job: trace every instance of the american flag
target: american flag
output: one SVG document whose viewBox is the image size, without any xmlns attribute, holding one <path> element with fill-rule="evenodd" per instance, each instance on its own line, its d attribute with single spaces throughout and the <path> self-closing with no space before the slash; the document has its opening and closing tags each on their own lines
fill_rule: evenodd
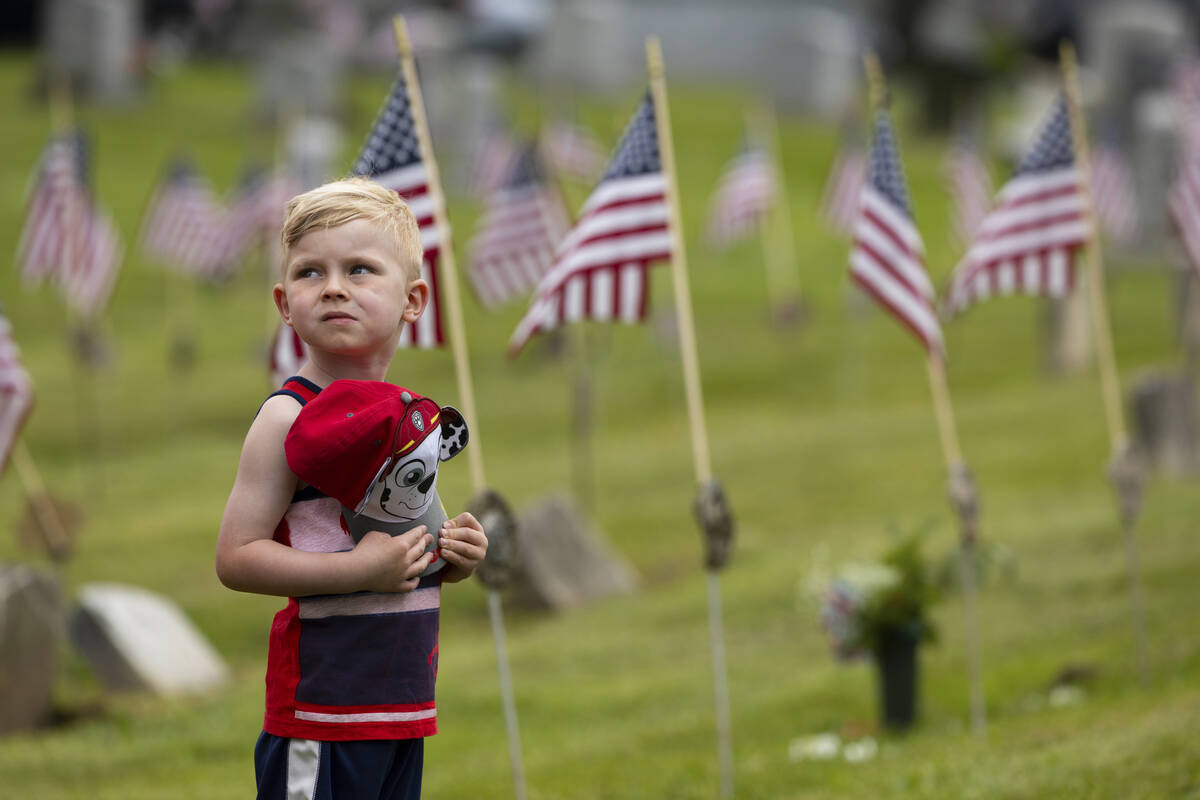
<svg viewBox="0 0 1200 800">
<path fill-rule="evenodd" d="M 295 330 L 281 322 L 278 327 L 270 345 L 269 358 L 272 386 L 279 387 L 290 377 L 295 376 L 308 357 L 308 348 Z"/>
<path fill-rule="evenodd" d="M 81 131 L 75 131 L 53 139 L 44 154 L 30 195 L 29 210 L 18 246 L 18 259 L 26 283 L 36 284 L 47 278 L 52 279 L 70 307 L 85 316 L 93 316 L 107 303 L 123 258 L 123 249 L 118 232 L 110 216 L 96 205 L 90 195 L 88 175 L 87 141 Z"/>
<path fill-rule="evenodd" d="M 1182 159 L 1179 173 L 1168 194 L 1168 211 L 1181 240 L 1188 258 L 1193 268 L 1200 276 L 1200 154 L 1195 154 L 1190 158 Z"/>
<path fill-rule="evenodd" d="M 1015 291 L 1059 297 L 1069 293 L 1074 281 L 1074 252 L 1088 241 L 1091 232 L 1085 215 L 1086 204 L 1075 163 L 1066 99 L 1060 96 L 1037 134 L 1031 148 L 1024 154 L 1013 177 L 1000 189 L 994 206 L 982 223 L 973 242 L 951 277 L 944 302 L 947 312 L 956 313 L 995 294 L 1009 294 Z"/>
<path fill-rule="evenodd" d="M 560 174 L 582 181 L 593 181 L 604 167 L 604 150 L 594 136 L 582 126 L 561 120 L 550 123 L 544 142 L 545 151 L 553 169 Z"/>
<path fill-rule="evenodd" d="M 507 132 L 507 126 L 497 119 L 488 123 L 483 136 L 476 146 L 471 162 L 470 191 L 475 197 L 486 197 L 499 188 L 510 173 L 513 160 L 517 154 L 517 147 Z"/>
<path fill-rule="evenodd" d="M 256 165 L 246 167 L 228 205 L 229 210 L 224 232 L 217 245 L 223 255 L 218 261 L 217 274 L 227 276 L 232 273 L 245 257 L 246 253 L 266 238 L 278 236 L 285 218 L 287 202 L 301 190 L 299 181 L 286 172 L 272 170 Z"/>
<path fill-rule="evenodd" d="M 78 222 L 78 234 L 82 245 L 75 256 L 69 259 L 56 277 L 56 281 L 68 305 L 84 316 L 93 316 L 107 304 L 113 290 L 119 270 L 124 258 L 124 248 L 117 229 L 110 215 L 99 209 L 91 209 Z"/>
<path fill-rule="evenodd" d="M 524 294 L 535 286 L 550 267 L 557 247 L 569 229 L 569 221 L 561 196 L 548 181 L 535 144 L 529 143 L 518 155 L 507 179 L 489 198 L 473 238 L 469 274 L 477 295 L 485 306 L 493 308 Z"/>
<path fill-rule="evenodd" d="M 887 110 L 879 109 L 876 113 L 874 132 L 866 178 L 861 188 L 859 208 L 850 258 L 850 272 L 853 279 L 920 339 L 931 354 L 943 355 L 944 351 L 943 337 L 934 306 L 935 295 L 923 261 L 924 246 L 914 222 L 905 176 Z"/>
<path fill-rule="evenodd" d="M 989 210 L 993 193 L 993 184 L 986 165 L 976 149 L 967 143 L 955 143 L 948 155 L 946 168 L 955 215 L 956 229 L 963 242 L 969 242 Z"/>
<path fill-rule="evenodd" d="M 232 228 L 229 212 L 220 201 L 208 181 L 202 177 L 190 161 L 183 157 L 175 157 L 167 168 L 147 207 L 139 239 L 141 250 L 152 259 L 176 267 L 185 272 L 208 277 L 218 272 L 228 257 L 228 235 Z"/>
<path fill-rule="evenodd" d="M 743 145 L 740 153 L 731 160 L 720 178 L 712 200 L 709 221 L 709 235 L 715 243 L 725 245 L 753 230 L 772 207 L 779 189 L 774 166 L 765 150 L 748 140 Z"/>
<path fill-rule="evenodd" d="M 8 458 L 33 405 L 34 397 L 33 384 L 21 361 L 19 349 L 12 337 L 11 325 L 0 310 L 0 473 L 7 466 Z"/>
<path fill-rule="evenodd" d="M 387 101 L 375 122 L 352 170 L 353 174 L 367 176 L 387 188 L 397 191 L 410 207 L 419 225 L 424 253 L 421 276 L 430 286 L 430 298 L 426 310 L 416 322 L 404 329 L 399 346 L 434 347 L 443 343 L 436 265 L 442 242 L 449 239 L 450 231 L 439 231 L 434 215 L 436 204 L 441 202 L 441 187 L 429 185 L 427 170 L 422 158 L 418 132 L 413 119 L 408 90 L 402 73 L 397 78 Z"/>
<path fill-rule="evenodd" d="M 666 176 L 662 170 L 653 102 L 648 92 L 625 132 L 601 180 L 585 202 L 574 226 L 559 246 L 550 269 L 536 289 L 533 301 L 510 339 L 509 355 L 516 355 L 534 334 L 556 328 L 561 324 L 582 320 L 637 322 L 645 318 L 648 292 L 648 266 L 672 256 Z"/>
<path fill-rule="evenodd" d="M 1200 57 L 1193 55 L 1177 60 L 1171 70 L 1171 82 L 1172 92 L 1178 109 L 1180 148 L 1182 158 L 1186 160 L 1200 151 Z"/>
<path fill-rule="evenodd" d="M 1092 194 L 1097 220 L 1102 230 L 1117 244 L 1128 244 L 1136 240 L 1140 231 L 1141 223 L 1135 181 L 1128 162 L 1115 142 L 1106 140 L 1099 143 L 1091 154 L 1091 164 Z"/>
<path fill-rule="evenodd" d="M 821 206 L 824 217 L 837 230 L 847 233 L 853 233 L 858 213 L 859 198 L 866 174 L 866 162 L 863 153 L 858 148 L 846 147 L 836 155 L 825 184 Z"/>
<path fill-rule="evenodd" d="M 26 219 L 18 243 L 17 260 L 26 285 L 36 285 L 62 270 L 64 260 L 79 252 L 82 245 L 78 224 L 88 205 L 83 170 L 85 165 L 83 136 L 78 132 L 52 138 L 42 154 L 28 195 Z"/>
</svg>

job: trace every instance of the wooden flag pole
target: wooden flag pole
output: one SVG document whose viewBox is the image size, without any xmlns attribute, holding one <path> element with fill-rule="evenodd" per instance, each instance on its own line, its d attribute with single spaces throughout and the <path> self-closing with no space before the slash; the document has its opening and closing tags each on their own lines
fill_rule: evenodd
<svg viewBox="0 0 1200 800">
<path fill-rule="evenodd" d="M 402 15 L 398 14 L 393 17 L 394 32 L 403 75 L 408 92 L 421 155 L 426 168 L 428 185 L 434 190 L 434 219 L 439 233 L 444 239 L 439 246 L 441 286 L 446 289 L 446 302 L 451 330 L 451 344 L 463 411 L 472 432 L 471 447 L 466 447 L 474 490 L 477 496 L 487 489 L 473 386 L 466 343 L 466 335 L 453 244 L 429 129 L 406 23 Z M 505 641 L 502 608 L 498 591 L 488 588 L 489 611 L 495 645 L 513 782 L 516 800 L 524 800 L 527 796 L 521 752 L 519 728 Z"/>
<path fill-rule="evenodd" d="M 1120 397 L 1119 379 L 1107 305 L 1102 250 L 1099 236 L 1093 234 L 1086 246 L 1089 299 L 1103 399 L 1111 449 L 1110 472 L 1121 510 L 1130 585 L 1130 600 L 1139 678 L 1143 684 L 1149 683 L 1149 670 L 1145 610 L 1136 528 L 1146 471 L 1134 452 L 1125 427 Z M 1088 138 L 1074 46 L 1065 39 L 1060 46 L 1060 58 L 1067 100 L 1075 159 L 1084 198 L 1084 221 L 1092 231 L 1096 231 L 1096 219 L 1091 184 Z"/>
<path fill-rule="evenodd" d="M 23 440 L 18 438 L 12 449 L 11 460 L 36 520 L 36 526 L 41 534 L 48 552 L 53 560 L 60 561 L 69 553 L 71 541 L 70 536 L 60 517 L 38 469 Z"/>
<path fill-rule="evenodd" d="M 661 46 L 657 37 L 648 37 L 646 41 L 647 62 L 658 133 L 659 148 L 663 171 L 667 181 L 666 193 L 669 210 L 674 294 L 690 425 L 695 474 L 698 485 L 704 486 L 712 480 L 712 474 L 700 381 L 686 256 L 679 205 L 672 137 Z M 714 676 L 714 697 L 722 796 L 732 797 L 734 789 L 734 767 L 732 747 L 731 722 L 722 620 L 719 571 L 709 568 L 707 577 L 711 644 Z"/>
<path fill-rule="evenodd" d="M 98 497 L 104 494 L 104 462 L 99 441 L 99 416 L 91 364 L 82 356 L 81 349 L 89 334 L 78 321 L 78 314 L 69 302 L 65 302 L 68 345 L 79 367 L 72 372 L 77 383 L 76 398 L 78 402 L 78 433 L 81 452 L 90 452 L 95 468 L 89 479 L 91 489 Z M 73 125 L 73 101 L 69 79 L 62 74 L 52 79 L 49 97 L 49 107 L 52 135 L 65 135 Z M 79 242 L 75 230 L 80 210 L 72 193 L 68 193 L 63 216 L 64 237 L 58 270 L 65 274 L 79 256 Z"/>
<path fill-rule="evenodd" d="M 1119 382 L 1106 298 L 1102 250 L 1099 236 L 1093 235 L 1086 247 L 1089 284 L 1089 300 L 1091 306 L 1102 392 L 1111 446 L 1114 454 L 1124 448 L 1128 442 L 1121 408 Z M 1064 41 L 1059 48 L 1064 77 L 1076 164 L 1080 177 L 1079 181 L 1085 198 L 1085 222 L 1095 231 L 1095 214 L 1091 191 L 1089 149 L 1074 47 L 1070 42 Z"/>
<path fill-rule="evenodd" d="M 965 637 L 967 645 L 971 726 L 977 736 L 985 736 L 987 727 L 985 694 L 983 689 L 981 647 L 979 631 L 978 593 L 976 546 L 977 501 L 974 484 L 961 452 L 945 370 L 944 357 L 939 353 L 927 351 L 926 365 L 943 458 L 947 469 L 950 499 L 960 521 L 959 572 L 964 594 Z M 880 108 L 886 101 L 886 88 L 880 63 L 874 52 L 866 51 L 863 58 L 868 87 L 870 109 Z"/>
<path fill-rule="evenodd" d="M 457 268 L 439 175 L 406 23 L 402 15 L 398 14 L 393 17 L 394 32 L 402 70 L 411 103 L 411 109 L 421 155 L 426 168 L 428 184 L 434 189 L 433 215 L 439 233 L 444 239 L 439 246 L 439 259 L 443 268 L 439 270 L 440 286 L 444 287 L 451 335 L 450 341 L 463 410 L 471 431 L 471 447 L 466 448 L 474 491 L 478 493 L 487 487 L 472 377 L 469 361 Z"/>
<path fill-rule="evenodd" d="M 786 321 L 792 313 L 799 314 L 801 295 L 796 270 L 797 265 L 794 248 L 790 209 L 783 172 L 777 122 L 769 105 L 763 103 L 747 111 L 747 128 L 764 149 L 770 161 L 770 167 L 779 195 L 759 221 L 759 234 L 762 245 L 769 297 L 777 321 Z"/>
</svg>

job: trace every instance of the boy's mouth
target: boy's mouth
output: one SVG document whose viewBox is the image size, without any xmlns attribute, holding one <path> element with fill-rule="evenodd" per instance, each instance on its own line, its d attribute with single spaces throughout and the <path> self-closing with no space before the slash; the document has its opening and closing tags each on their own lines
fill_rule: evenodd
<svg viewBox="0 0 1200 800">
<path fill-rule="evenodd" d="M 342 319 L 352 320 L 355 317 L 348 313 L 340 311 L 333 311 L 325 314 L 321 317 L 322 321 L 326 321 Z"/>
</svg>

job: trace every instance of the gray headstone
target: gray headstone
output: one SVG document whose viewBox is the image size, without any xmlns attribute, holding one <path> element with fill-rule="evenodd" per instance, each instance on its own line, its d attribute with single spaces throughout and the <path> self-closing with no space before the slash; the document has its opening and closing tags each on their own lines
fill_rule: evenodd
<svg viewBox="0 0 1200 800">
<path fill-rule="evenodd" d="M 341 77 L 344 67 L 344 57 L 328 41 L 314 33 L 296 32 L 285 37 L 267 39 L 260 48 L 257 76 L 258 101 L 254 111 L 270 119 L 294 117 L 298 115 L 326 116 L 337 112 Z"/>
<path fill-rule="evenodd" d="M 638 583 L 632 566 L 614 552 L 584 520 L 569 501 L 555 496 L 528 509 L 518 517 L 521 543 L 512 580 L 507 591 L 513 603 L 534 608 L 556 610 L 571 608 L 608 595 L 632 593 Z"/>
<path fill-rule="evenodd" d="M 167 598 L 134 586 L 106 583 L 84 585 L 79 591 L 79 602 L 69 621 L 69 638 L 89 664 L 103 685 L 112 690 L 142 690 L 165 696 L 209 690 L 224 685 L 228 679 L 228 669 L 223 660 L 175 603 Z"/>
<path fill-rule="evenodd" d="M 1200 465 L 1200 452 L 1197 447 L 1197 411 L 1193 378 L 1189 373 L 1160 370 L 1145 370 L 1135 377 L 1130 393 L 1137 443 L 1155 467 L 1169 474 L 1180 475 L 1194 472 Z"/>
<path fill-rule="evenodd" d="M 289 171 L 304 190 L 320 185 L 344 170 L 340 162 L 343 140 L 342 128 L 332 119 L 324 117 L 305 117 L 295 121 L 286 134 L 286 151 Z"/>
<path fill-rule="evenodd" d="M 805 111 L 834 119 L 858 95 L 859 33 L 853 14 L 832 4 L 785 2 L 778 0 L 732 3 L 721 0 L 696 0 L 686 3 L 669 0 L 568 0 L 556 4 L 548 28 L 531 56 L 532 82 L 555 88 L 607 92 L 628 92 L 631 86 L 644 85 L 646 78 L 645 38 L 653 34 L 661 38 L 668 82 L 714 82 L 724 86 L 753 87 L 756 92 L 765 92 L 783 109 Z"/>
<path fill-rule="evenodd" d="M 58 647 L 63 627 L 63 611 L 59 582 L 53 575 L 21 565 L 0 566 L 0 734 L 32 729 L 49 717 L 52 704 L 52 692 L 58 665 Z"/>
<path fill-rule="evenodd" d="M 43 42 L 47 77 L 52 80 L 59 76 L 66 76 L 77 90 L 85 92 L 91 99 L 102 102 L 120 102 L 129 100 L 135 92 L 137 56 L 140 38 L 141 1 L 136 0 L 53 0 L 44 7 L 43 26 Z"/>
<path fill-rule="evenodd" d="M 1178 130 L 1178 109 L 1170 93 L 1165 90 L 1144 93 L 1134 106 L 1134 146 L 1131 154 L 1141 227 L 1141 240 L 1152 246 L 1175 240 L 1175 236 L 1167 209 L 1168 193 L 1164 190 L 1175 181 L 1179 143 Z"/>
<path fill-rule="evenodd" d="M 1189 21 L 1180 5 L 1162 0 L 1143 0 L 1128 2 L 1097 3 L 1081 16 L 1085 24 L 1083 47 L 1090 66 L 1097 75 L 1103 88 L 1103 110 L 1105 117 L 1124 127 L 1121 133 L 1127 142 L 1133 132 L 1130 127 L 1134 118 L 1134 107 L 1141 93 L 1164 87 L 1172 60 L 1190 47 L 1193 38 L 1189 33 Z"/>
<path fill-rule="evenodd" d="M 1091 277 L 1086 275 L 1084 265 L 1080 264 L 1076 266 L 1076 286 L 1070 294 L 1063 298 L 1054 298 L 1046 300 L 1046 335 L 1044 355 L 1044 367 L 1052 376 L 1076 375 L 1085 370 L 1091 362 L 1093 350 L 1091 324 L 1086 282 Z"/>
</svg>

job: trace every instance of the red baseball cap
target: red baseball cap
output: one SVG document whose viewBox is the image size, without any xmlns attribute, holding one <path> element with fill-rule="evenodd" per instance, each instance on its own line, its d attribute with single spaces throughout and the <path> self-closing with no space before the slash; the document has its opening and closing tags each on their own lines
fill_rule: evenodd
<svg viewBox="0 0 1200 800">
<path fill-rule="evenodd" d="M 375 483 L 385 475 L 397 457 L 412 450 L 439 427 L 444 412 L 461 417 L 452 407 L 441 409 L 434 401 L 387 382 L 342 379 L 334 381 L 303 407 L 285 438 L 284 449 L 289 468 L 302 480 L 359 513 L 366 504 Z"/>
</svg>

